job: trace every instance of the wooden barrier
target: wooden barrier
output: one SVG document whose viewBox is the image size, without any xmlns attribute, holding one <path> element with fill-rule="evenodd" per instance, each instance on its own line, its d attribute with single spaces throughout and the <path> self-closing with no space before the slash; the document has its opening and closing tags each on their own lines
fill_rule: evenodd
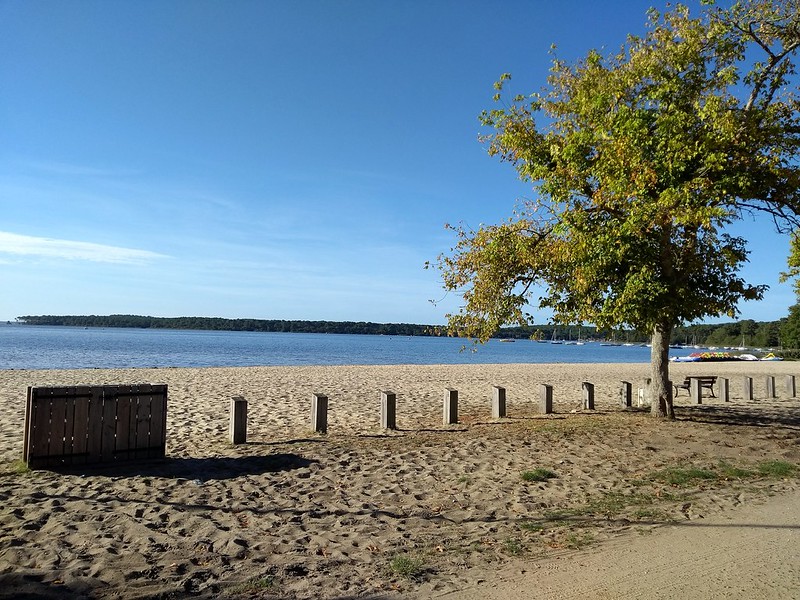
<svg viewBox="0 0 800 600">
<path fill-rule="evenodd" d="M 587 382 L 582 382 L 583 408 L 589 410 L 594 410 L 595 406 L 594 399 L 594 384 Z"/>
<path fill-rule="evenodd" d="M 396 393 L 389 391 L 381 391 L 381 428 L 395 430 L 396 428 Z"/>
<path fill-rule="evenodd" d="M 620 391 L 620 407 L 625 408 L 632 408 L 632 383 L 627 381 L 622 381 Z"/>
<path fill-rule="evenodd" d="M 743 379 L 743 397 L 745 401 L 753 401 L 753 381 L 752 377 L 744 376 Z"/>
<path fill-rule="evenodd" d="M 723 401 L 728 403 L 730 400 L 730 396 L 729 392 L 730 386 L 728 378 L 719 377 L 717 381 L 719 398 Z"/>
<path fill-rule="evenodd" d="M 229 440 L 231 444 L 241 444 L 246 443 L 247 433 L 247 401 L 242 397 L 232 397 L 230 403 Z"/>
<path fill-rule="evenodd" d="M 553 411 L 553 386 L 546 384 L 540 384 L 540 413 L 545 414 L 551 414 Z"/>
<path fill-rule="evenodd" d="M 23 447 L 23 458 L 30 469 L 133 460 L 163 458 L 165 454 L 167 402 L 167 385 L 140 384 L 136 385 L 49 387 L 28 387 Z"/>
<path fill-rule="evenodd" d="M 314 432 L 323 434 L 327 433 L 327 424 L 328 398 L 325 394 L 315 393 L 312 395 L 311 412 L 311 428 Z"/>
<path fill-rule="evenodd" d="M 444 397 L 443 410 L 443 424 L 445 425 L 458 424 L 458 392 L 456 389 L 446 388 Z"/>
<path fill-rule="evenodd" d="M 785 375 L 785 386 L 786 394 L 788 398 L 794 398 L 796 395 L 795 375 Z"/>
<path fill-rule="evenodd" d="M 506 418 L 506 389 L 503 387 L 494 385 L 492 388 L 492 402 L 491 407 L 493 420 L 494 419 Z"/>
<path fill-rule="evenodd" d="M 776 398 L 775 376 L 766 376 L 765 386 L 766 390 L 766 396 L 768 399 L 772 399 Z"/>
<path fill-rule="evenodd" d="M 701 379 L 696 377 L 692 377 L 689 381 L 689 390 L 691 399 L 694 404 L 698 405 L 702 404 L 702 386 Z"/>
</svg>

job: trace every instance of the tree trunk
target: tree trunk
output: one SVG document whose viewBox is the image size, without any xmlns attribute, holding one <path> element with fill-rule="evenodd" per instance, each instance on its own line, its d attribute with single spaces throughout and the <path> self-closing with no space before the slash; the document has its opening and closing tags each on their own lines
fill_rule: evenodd
<svg viewBox="0 0 800 600">
<path fill-rule="evenodd" d="M 654 327 L 652 335 L 651 362 L 651 383 L 650 387 L 651 409 L 651 414 L 655 417 L 671 419 L 675 418 L 672 400 L 672 389 L 669 376 L 669 345 L 673 326 L 662 324 Z"/>
</svg>

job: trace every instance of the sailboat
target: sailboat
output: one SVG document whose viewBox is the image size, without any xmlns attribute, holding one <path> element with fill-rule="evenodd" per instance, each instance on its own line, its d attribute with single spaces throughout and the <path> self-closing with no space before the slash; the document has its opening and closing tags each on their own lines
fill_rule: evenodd
<svg viewBox="0 0 800 600">
<path fill-rule="evenodd" d="M 611 342 L 604 342 L 599 345 L 603 346 L 620 346 L 623 344 L 616 342 L 616 334 L 612 332 L 612 338 Z"/>
<path fill-rule="evenodd" d="M 740 347 L 735 348 L 736 350 L 741 351 L 747 350 L 747 348 L 745 345 L 745 337 L 743 333 L 742 338 L 742 342 Z"/>
</svg>

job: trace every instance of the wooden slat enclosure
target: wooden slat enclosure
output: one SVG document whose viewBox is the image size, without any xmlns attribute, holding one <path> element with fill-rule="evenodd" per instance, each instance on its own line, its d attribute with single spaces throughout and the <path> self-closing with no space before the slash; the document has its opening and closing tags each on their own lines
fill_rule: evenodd
<svg viewBox="0 0 800 600">
<path fill-rule="evenodd" d="M 136 385 L 52 387 L 28 387 L 26 418 L 24 434 L 24 460 L 31 469 L 164 457 L 166 439 L 167 385 L 140 384 Z"/>
</svg>

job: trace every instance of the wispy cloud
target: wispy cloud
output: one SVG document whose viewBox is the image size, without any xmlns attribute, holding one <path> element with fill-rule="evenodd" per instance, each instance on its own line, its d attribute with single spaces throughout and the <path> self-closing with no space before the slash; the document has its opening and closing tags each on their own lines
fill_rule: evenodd
<svg viewBox="0 0 800 600">
<path fill-rule="evenodd" d="M 86 242 L 55 239 L 22 235 L 0 231 L 0 253 L 15 255 L 23 255 L 62 259 L 121 264 L 142 264 L 167 257 L 164 255 L 149 251 Z"/>
<path fill-rule="evenodd" d="M 24 166 L 37 171 L 55 175 L 85 177 L 108 177 L 129 176 L 138 174 L 138 171 L 130 169 L 116 169 L 100 168 L 93 166 L 75 164 L 56 161 L 27 160 L 20 163 Z"/>
</svg>

